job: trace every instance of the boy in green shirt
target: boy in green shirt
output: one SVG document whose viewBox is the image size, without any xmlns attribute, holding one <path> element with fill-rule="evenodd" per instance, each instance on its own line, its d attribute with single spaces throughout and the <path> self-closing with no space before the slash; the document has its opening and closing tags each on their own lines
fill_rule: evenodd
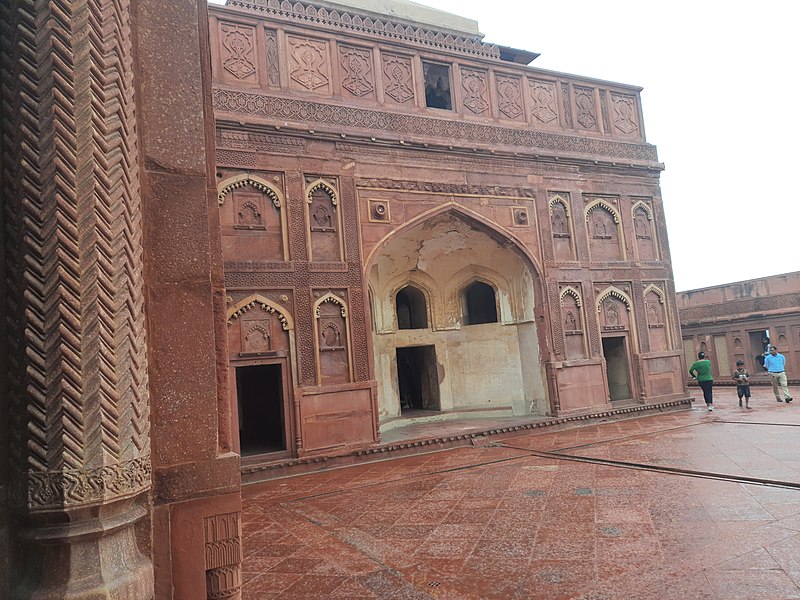
<svg viewBox="0 0 800 600">
<path fill-rule="evenodd" d="M 697 379 L 699 385 L 703 391 L 704 400 L 707 405 L 708 411 L 713 411 L 713 398 L 712 394 L 713 382 L 713 377 L 711 369 L 711 361 L 705 358 L 705 352 L 698 352 L 698 360 L 693 363 L 689 369 L 689 373 L 692 378 Z"/>
</svg>

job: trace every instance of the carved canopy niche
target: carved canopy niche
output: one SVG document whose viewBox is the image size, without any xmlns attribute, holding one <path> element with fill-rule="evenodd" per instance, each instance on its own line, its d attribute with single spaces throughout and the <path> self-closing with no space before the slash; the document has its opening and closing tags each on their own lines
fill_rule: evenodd
<svg viewBox="0 0 800 600">
<path fill-rule="evenodd" d="M 664 351 L 670 348 L 668 329 L 666 321 L 665 298 L 664 292 L 658 287 L 654 285 L 649 285 L 644 291 L 644 298 L 650 346 L 650 351 Z"/>
<path fill-rule="evenodd" d="M 282 190 L 283 179 L 281 174 L 227 173 L 222 173 L 227 176 L 217 185 L 223 252 L 225 260 L 261 260 L 284 261 L 289 260 L 287 223 Z"/>
<path fill-rule="evenodd" d="M 585 218 L 589 243 L 591 259 L 596 262 L 625 260 L 624 249 L 622 242 L 619 213 L 609 202 L 603 199 L 598 199 L 588 204 L 585 210 Z"/>
<path fill-rule="evenodd" d="M 556 261 L 571 261 L 575 260 L 575 247 L 573 241 L 572 225 L 570 218 L 570 213 L 568 196 L 558 194 L 551 197 L 549 203 L 549 208 L 554 254 Z"/>
<path fill-rule="evenodd" d="M 262 354 L 287 355 L 290 349 L 289 331 L 293 329 L 293 321 L 287 309 L 259 294 L 252 294 L 228 309 L 228 346 L 232 357 Z"/>
<path fill-rule="evenodd" d="M 586 357 L 585 333 L 584 319 L 582 312 L 582 303 L 580 294 L 577 289 L 571 286 L 564 286 L 560 292 L 560 303 L 565 353 L 567 359 L 578 359 Z"/>
<path fill-rule="evenodd" d="M 347 308 L 343 299 L 332 293 L 328 293 L 319 299 L 314 306 L 316 321 L 315 335 L 317 351 L 318 381 L 319 385 L 329 385 L 347 383 L 352 380 L 351 360 L 349 355 L 350 339 Z"/>
<path fill-rule="evenodd" d="M 341 217 L 339 206 L 339 195 L 333 183 L 320 178 L 308 177 L 305 193 L 306 201 L 306 218 L 308 229 L 308 248 L 310 260 L 314 262 L 339 262 L 344 260 Z"/>
<path fill-rule="evenodd" d="M 596 304 L 601 328 L 602 332 L 609 332 L 618 331 L 623 332 L 631 330 L 631 324 L 632 304 L 628 295 L 621 290 L 611 285 L 598 295 Z"/>
</svg>

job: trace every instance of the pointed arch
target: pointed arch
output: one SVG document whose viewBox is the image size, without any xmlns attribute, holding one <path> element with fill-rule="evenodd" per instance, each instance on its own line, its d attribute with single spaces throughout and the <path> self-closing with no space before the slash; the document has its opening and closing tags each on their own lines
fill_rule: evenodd
<svg viewBox="0 0 800 600">
<path fill-rule="evenodd" d="M 364 273 L 367 278 L 375 262 L 380 255 L 384 246 L 394 239 L 401 236 L 407 231 L 433 218 L 449 212 L 462 219 L 476 228 L 486 233 L 499 242 L 507 246 L 511 246 L 521 254 L 532 269 L 539 286 L 543 280 L 543 271 L 536 258 L 512 232 L 489 220 L 480 214 L 452 201 L 420 214 L 389 233 L 378 241 L 369 253 L 364 264 Z M 537 295 L 542 293 L 542 289 L 537 287 Z"/>
<path fill-rule="evenodd" d="M 653 212 L 652 208 L 647 203 L 642 200 L 638 200 L 638 201 L 634 203 L 631 209 L 631 215 L 633 216 L 639 208 L 643 209 L 649 221 L 653 221 Z"/>
<path fill-rule="evenodd" d="M 293 319 L 287 310 L 283 307 L 269 299 L 259 294 L 252 294 L 230 307 L 227 312 L 227 324 L 230 325 L 243 314 L 256 306 L 260 306 L 265 312 L 276 314 L 282 326 L 282 330 L 289 331 L 294 329 Z"/>
<path fill-rule="evenodd" d="M 562 302 L 564 297 L 568 295 L 572 296 L 575 300 L 577 307 L 582 307 L 582 302 L 580 294 L 574 287 L 570 286 L 565 286 L 560 292 L 559 297 L 559 301 Z"/>
<path fill-rule="evenodd" d="M 562 205 L 565 211 L 567 218 L 570 218 L 571 213 L 568 200 L 559 194 L 556 194 L 550 198 L 548 205 L 549 213 L 552 217 L 554 205 L 558 203 Z"/>
<path fill-rule="evenodd" d="M 258 176 L 248 173 L 245 173 L 221 180 L 217 186 L 218 196 L 218 205 L 223 206 L 227 194 L 232 190 L 248 186 L 252 187 L 268 196 L 276 208 L 280 209 L 282 205 L 282 197 L 279 191 L 268 181 Z"/>
<path fill-rule="evenodd" d="M 610 286 L 598 295 L 596 302 L 596 308 L 598 313 L 600 312 L 602 303 L 606 298 L 611 297 L 617 298 L 624 303 L 628 312 L 631 312 L 632 308 L 632 302 L 629 296 L 625 292 L 614 286 Z"/>
<path fill-rule="evenodd" d="M 665 294 L 662 289 L 654 284 L 649 284 L 643 291 L 643 296 L 646 297 L 648 293 L 653 292 L 659 297 L 659 304 L 665 304 Z"/>
<path fill-rule="evenodd" d="M 334 187 L 329 183 L 321 178 L 318 178 L 306 186 L 305 191 L 305 196 L 306 202 L 310 204 L 312 201 L 312 196 L 315 191 L 321 189 L 330 196 L 331 202 L 334 206 L 338 206 L 338 194 Z"/>
<path fill-rule="evenodd" d="M 347 317 L 347 307 L 345 301 L 341 298 L 333 293 L 329 292 L 317 300 L 314 304 L 314 310 L 315 318 L 320 318 L 320 306 L 325 303 L 328 302 L 338 305 L 341 310 L 341 316 L 346 319 Z"/>
<path fill-rule="evenodd" d="M 585 212 L 585 220 L 588 221 L 591 212 L 598 208 L 602 208 L 611 214 L 615 224 L 619 225 L 620 221 L 620 214 L 613 206 L 603 199 L 598 199 L 586 205 Z"/>
</svg>

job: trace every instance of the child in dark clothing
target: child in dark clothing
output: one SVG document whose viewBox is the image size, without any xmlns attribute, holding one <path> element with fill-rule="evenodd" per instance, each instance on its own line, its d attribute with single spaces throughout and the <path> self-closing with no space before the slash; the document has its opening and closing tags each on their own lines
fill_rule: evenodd
<svg viewBox="0 0 800 600">
<path fill-rule="evenodd" d="M 751 395 L 749 380 L 750 375 L 744 367 L 744 361 L 738 359 L 736 363 L 737 368 L 733 373 L 732 378 L 736 381 L 737 389 L 737 393 L 739 400 L 739 407 L 742 407 L 742 398 L 745 397 L 745 408 L 750 409 L 749 403 Z"/>
</svg>

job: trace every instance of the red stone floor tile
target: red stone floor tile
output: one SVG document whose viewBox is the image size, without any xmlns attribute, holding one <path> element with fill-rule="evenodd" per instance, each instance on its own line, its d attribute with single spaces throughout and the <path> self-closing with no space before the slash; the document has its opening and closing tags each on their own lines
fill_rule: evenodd
<svg viewBox="0 0 800 600">
<path fill-rule="evenodd" d="M 696 410 L 561 431 L 536 431 L 498 442 L 515 446 L 463 448 L 257 484 L 244 490 L 244 598 L 525 599 L 710 598 L 800 598 L 800 489 L 746 483 L 735 478 L 756 477 L 797 486 L 800 482 L 800 462 L 794 449 L 800 424 L 798 407 L 762 401 L 753 411 L 739 411 L 723 389 L 717 395 L 718 410 L 712 413 Z M 705 472 L 702 477 L 663 471 L 663 467 Z M 595 459 L 612 460 L 620 464 L 601 464 Z M 555 454 L 533 455 L 527 449 Z"/>
</svg>

